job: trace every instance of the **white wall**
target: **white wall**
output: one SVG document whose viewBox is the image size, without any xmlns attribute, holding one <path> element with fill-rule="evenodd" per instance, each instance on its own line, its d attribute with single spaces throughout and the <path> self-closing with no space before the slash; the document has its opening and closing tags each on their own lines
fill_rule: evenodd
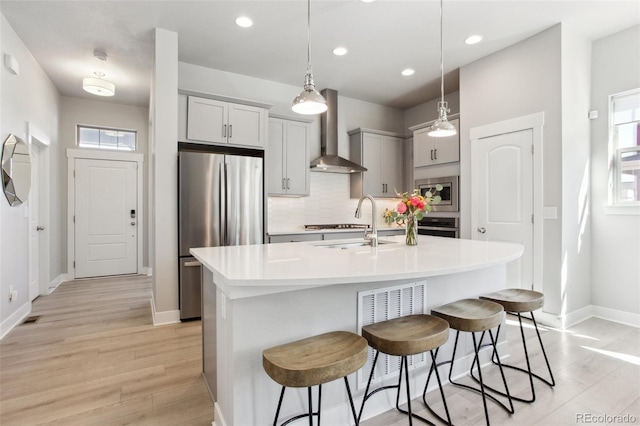
<svg viewBox="0 0 640 426">
<path fill-rule="evenodd" d="M 150 157 L 151 225 L 152 243 L 150 265 L 153 269 L 153 295 L 154 323 L 179 322 L 178 299 L 178 260 L 177 237 L 177 150 L 178 128 L 178 37 L 176 33 L 156 28 L 155 37 L 154 66 L 151 89 L 150 110 Z"/>
<path fill-rule="evenodd" d="M 56 200 L 59 196 L 59 190 L 56 184 L 56 167 L 54 159 L 60 150 L 58 139 L 59 94 L 53 85 L 3 15 L 0 15 L 0 54 L 11 54 L 20 64 L 20 75 L 12 75 L 4 65 L 0 66 L 1 93 L 0 137 L 3 142 L 11 132 L 26 140 L 26 130 L 27 122 L 32 123 L 51 139 L 50 153 L 52 177 L 49 188 L 42 189 L 50 192 L 51 202 L 51 215 L 47 220 L 50 225 L 51 257 L 50 280 L 59 274 L 60 261 L 56 259 L 59 237 L 59 213 L 55 208 Z M 11 208 L 2 193 L 0 199 L 0 216 L 2 237 L 0 241 L 0 321 L 1 327 L 0 332 L 11 326 L 17 312 L 30 309 L 30 303 L 28 299 L 28 220 L 25 213 L 26 205 Z M 18 292 L 18 299 L 8 302 L 9 286 L 13 286 Z"/>
<path fill-rule="evenodd" d="M 66 148 L 76 148 L 76 128 L 78 124 L 103 127 L 110 127 L 137 131 L 137 152 L 145 154 L 145 158 L 143 174 L 143 190 L 146 191 L 148 187 L 148 159 L 146 155 L 148 151 L 148 130 L 149 110 L 145 107 L 125 105 L 90 99 L 68 97 L 62 96 L 61 100 L 60 123 L 60 139 L 62 148 L 58 161 L 60 161 L 62 175 L 60 192 L 62 196 L 60 200 L 63 218 L 61 227 L 62 237 L 59 248 L 61 252 L 62 262 L 66 270 L 67 260 L 67 200 L 68 196 L 67 183 L 67 167 Z M 143 265 L 148 267 L 148 228 L 143 229 Z M 149 218 L 148 211 L 148 199 L 144 195 L 144 224 L 148 223 Z"/>
<path fill-rule="evenodd" d="M 540 112 L 546 113 L 543 135 L 543 161 L 544 173 L 543 200 L 544 206 L 558 207 L 558 218 L 562 218 L 562 179 L 561 62 L 561 28 L 557 25 L 523 41 L 465 66 L 460 71 L 460 103 L 461 125 L 460 137 L 461 173 L 460 209 L 461 213 L 461 236 L 469 239 L 471 234 L 471 215 L 470 172 L 471 168 L 469 130 L 475 127 Z M 545 220 L 544 225 L 543 246 L 543 279 L 546 304 L 545 311 L 559 314 L 561 309 L 560 279 L 562 251 L 562 228 L 560 220 Z"/>
<path fill-rule="evenodd" d="M 599 118 L 591 121 L 591 179 L 592 251 L 590 272 L 592 276 L 592 303 L 597 306 L 640 315 L 640 216 L 605 214 L 603 207 L 607 203 L 608 191 L 608 96 L 617 93 L 640 87 L 640 26 L 636 26 L 594 42 L 592 49 L 592 76 L 591 109 L 599 111 Z"/>
<path fill-rule="evenodd" d="M 590 126 L 588 115 L 590 100 L 591 74 L 590 70 L 591 58 L 591 42 L 573 31 L 568 26 L 563 24 L 561 31 L 562 126 L 562 260 L 561 283 L 561 313 L 565 314 L 577 311 L 591 305 L 591 277 L 590 272 L 591 250 L 590 184 Z"/>
</svg>

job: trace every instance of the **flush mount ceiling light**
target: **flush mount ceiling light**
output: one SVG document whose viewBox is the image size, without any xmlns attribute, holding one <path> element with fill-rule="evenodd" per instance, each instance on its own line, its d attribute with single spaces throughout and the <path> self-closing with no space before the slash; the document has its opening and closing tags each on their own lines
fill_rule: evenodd
<svg viewBox="0 0 640 426">
<path fill-rule="evenodd" d="M 457 132 L 455 126 L 447 121 L 447 114 L 449 111 L 448 104 L 444 99 L 444 77 L 443 54 L 443 0 L 440 0 L 440 57 L 441 79 L 441 99 L 437 106 L 439 117 L 432 125 L 427 135 L 434 137 L 445 137 L 455 135 Z"/>
<path fill-rule="evenodd" d="M 298 94 L 294 100 L 292 106 L 292 110 L 297 113 L 307 115 L 318 114 L 326 111 L 327 109 L 326 101 L 324 98 L 315 88 L 310 60 L 311 49 L 310 32 L 311 25 L 310 20 L 310 0 L 308 0 L 308 11 L 307 15 L 308 31 L 307 68 L 305 78 L 304 90 Z"/>
<path fill-rule="evenodd" d="M 410 76 L 414 74 L 416 72 L 413 69 L 409 68 L 405 69 L 400 73 L 404 76 Z"/>
<path fill-rule="evenodd" d="M 94 72 L 97 78 L 89 77 L 83 79 L 83 89 L 88 92 L 95 95 L 102 96 L 114 96 L 115 92 L 115 85 L 108 81 L 101 79 L 105 74 L 101 72 Z"/>
<path fill-rule="evenodd" d="M 253 21 L 249 17 L 243 16 L 239 16 L 235 21 L 236 24 L 241 27 L 246 28 L 250 27 L 253 25 Z"/>
<path fill-rule="evenodd" d="M 470 45 L 476 44 L 480 42 L 483 38 L 483 36 L 481 35 L 472 35 L 465 39 L 465 44 Z"/>
</svg>

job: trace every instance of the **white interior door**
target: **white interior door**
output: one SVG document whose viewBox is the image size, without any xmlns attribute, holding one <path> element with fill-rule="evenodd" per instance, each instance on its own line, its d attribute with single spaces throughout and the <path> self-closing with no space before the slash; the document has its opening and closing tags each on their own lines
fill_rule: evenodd
<svg viewBox="0 0 640 426">
<path fill-rule="evenodd" d="M 519 243 L 524 245 L 524 252 L 521 258 L 508 264 L 507 269 L 507 283 L 509 287 L 532 289 L 533 285 L 533 130 L 528 129 L 520 131 L 492 136 L 479 139 L 474 147 L 475 153 L 472 200 L 474 208 L 472 219 L 472 235 L 473 239 Z"/>
<path fill-rule="evenodd" d="M 138 221 L 137 192 L 137 166 L 135 162 L 123 161 L 83 159 L 77 158 L 75 164 L 75 278 L 93 277 L 137 273 Z"/>
</svg>

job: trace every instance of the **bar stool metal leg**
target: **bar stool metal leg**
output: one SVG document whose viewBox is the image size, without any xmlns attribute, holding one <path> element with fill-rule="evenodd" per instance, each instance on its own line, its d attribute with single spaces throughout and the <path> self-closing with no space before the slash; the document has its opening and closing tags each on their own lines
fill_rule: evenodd
<svg viewBox="0 0 640 426">
<path fill-rule="evenodd" d="M 516 313 L 519 321 L 520 332 L 521 336 L 527 369 L 524 369 L 516 366 L 502 363 L 502 367 L 520 371 L 527 374 L 528 373 L 531 393 L 531 398 L 523 398 L 515 396 L 511 396 L 511 398 L 517 401 L 528 403 L 533 403 L 536 399 L 535 390 L 533 380 L 534 377 L 550 386 L 555 386 L 555 382 L 548 359 L 533 312 L 530 312 L 536 333 L 549 374 L 550 381 L 532 372 L 527 345 L 522 322 L 522 317 L 520 313 Z M 497 353 L 494 349 L 492 357 L 492 362 L 497 365 L 499 360 Z M 503 396 L 508 396 L 503 392 L 487 386 L 490 390 Z M 498 340 L 501 327 L 499 325 L 496 335 L 496 341 Z M 477 378 L 472 375 L 472 378 L 477 382 Z M 482 341 L 484 336 L 484 332 L 480 340 Z"/>
</svg>

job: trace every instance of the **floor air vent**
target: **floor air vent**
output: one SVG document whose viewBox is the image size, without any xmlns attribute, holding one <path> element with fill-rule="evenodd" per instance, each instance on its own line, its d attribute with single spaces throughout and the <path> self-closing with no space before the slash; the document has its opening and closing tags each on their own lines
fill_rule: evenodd
<svg viewBox="0 0 640 426">
<path fill-rule="evenodd" d="M 21 325 L 25 325 L 37 323 L 41 316 L 30 316 L 26 318 Z"/>
<path fill-rule="evenodd" d="M 358 331 L 362 326 L 408 315 L 424 313 L 426 308 L 425 299 L 426 280 L 397 286 L 361 292 L 358 293 Z M 373 382 L 378 382 L 392 376 L 397 376 L 400 366 L 400 358 L 380 354 L 374 375 Z M 368 362 L 358 371 L 357 380 L 357 389 L 364 389 L 370 373 L 375 353 L 373 349 L 369 348 Z M 409 369 L 414 368 L 426 362 L 425 353 L 409 357 Z"/>
</svg>

